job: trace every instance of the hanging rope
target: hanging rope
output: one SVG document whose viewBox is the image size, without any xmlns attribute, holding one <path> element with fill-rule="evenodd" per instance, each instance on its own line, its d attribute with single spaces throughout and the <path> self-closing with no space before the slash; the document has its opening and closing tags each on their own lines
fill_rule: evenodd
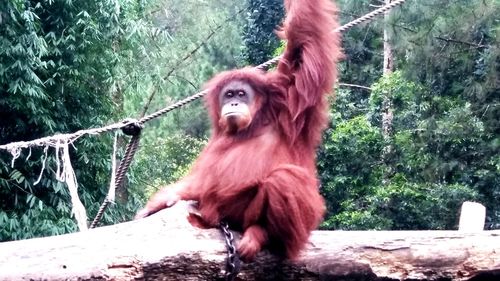
<svg viewBox="0 0 500 281">
<path fill-rule="evenodd" d="M 115 179 L 114 190 L 118 190 L 122 185 L 124 181 L 125 175 L 127 171 L 131 164 L 134 155 L 138 148 L 140 137 L 140 129 L 137 134 L 132 136 L 132 137 L 127 145 L 124 157 L 115 175 L 116 177 Z M 105 199 L 101 205 L 96 215 L 89 228 L 95 228 L 101 219 L 103 215 L 109 204 L 114 202 L 114 198 L 108 193 L 107 197 Z"/>
</svg>

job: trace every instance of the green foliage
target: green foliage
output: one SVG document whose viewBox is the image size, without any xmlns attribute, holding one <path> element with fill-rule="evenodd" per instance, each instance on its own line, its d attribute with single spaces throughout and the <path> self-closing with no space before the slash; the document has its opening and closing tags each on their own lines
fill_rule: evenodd
<svg viewBox="0 0 500 281">
<path fill-rule="evenodd" d="M 370 187 L 379 184 L 379 171 L 376 169 L 380 162 L 379 157 L 382 147 L 382 135 L 376 127 L 371 126 L 364 116 L 360 116 L 349 120 L 341 121 L 332 129 L 327 131 L 323 146 L 318 155 L 318 164 L 322 186 L 321 190 L 327 202 L 328 211 L 328 215 L 338 214 L 342 209 L 342 204 L 347 200 L 359 198 L 363 198 Z M 328 222 L 324 227 L 329 227 Z"/>
<path fill-rule="evenodd" d="M 381 31 L 381 19 L 377 19 L 366 24 L 353 28 L 342 34 L 342 46 L 345 58 L 338 65 L 340 82 L 365 86 L 369 86 L 379 79 L 382 74 L 382 59 L 383 37 Z M 349 22 L 373 10 L 374 5 L 380 5 L 380 1 L 356 1 L 341 0 L 337 1 L 340 11 L 340 19 L 342 24 Z M 350 110 L 344 114 L 347 118 L 351 118 L 357 115 L 366 113 L 366 109 L 370 93 L 362 89 L 352 88 L 346 103 L 351 104 Z"/>
<path fill-rule="evenodd" d="M 381 52 L 381 27 L 375 23 L 368 27 L 351 30 L 344 35 L 345 61 L 341 66 L 341 82 L 373 86 L 370 95 L 355 89 L 348 93 L 340 91 L 333 111 L 334 125 L 325 137 L 324 149 L 319 154 L 320 173 L 329 206 L 329 213 L 323 228 L 360 229 L 452 229 L 456 227 L 459 204 L 466 200 L 475 200 L 487 205 L 488 225 L 498 227 L 500 221 L 499 210 L 500 174 L 498 169 L 499 141 L 499 110 L 498 79 L 499 61 L 498 22 L 495 17 L 500 10 L 500 5 L 494 1 L 432 1 L 407 2 L 401 9 L 394 9 L 390 21 L 397 72 L 379 79 L 382 67 L 379 57 L 374 52 Z M 367 148 L 359 148 L 359 140 L 365 137 L 373 138 L 373 129 L 380 133 L 382 102 L 385 96 L 392 102 L 393 122 L 393 134 L 390 142 L 394 149 L 393 172 L 387 183 L 382 184 L 381 149 L 385 144 L 381 136 L 370 146 L 378 148 L 366 154 Z M 368 1 L 340 3 L 344 14 L 359 14 L 367 8 Z M 369 123 L 355 125 L 362 131 L 345 130 L 345 124 L 368 117 Z M 339 133 L 343 135 L 344 142 L 337 142 Z M 352 155 L 351 148 L 361 155 Z M 366 166 L 358 164 L 364 161 Z"/>
<path fill-rule="evenodd" d="M 327 229 L 451 229 L 456 228 L 459 205 L 466 200 L 481 200 L 480 193 L 468 185 L 459 181 L 449 184 L 442 180 L 441 170 L 450 168 L 449 163 L 436 157 L 436 152 L 425 152 L 430 141 L 426 139 L 422 144 L 415 140 L 414 131 L 411 125 L 403 122 L 395 123 L 398 129 L 394 141 L 398 155 L 397 166 L 397 173 L 393 175 L 391 183 L 387 185 L 382 184 L 382 174 L 380 157 L 384 144 L 381 132 L 377 125 L 372 125 L 364 115 L 343 121 L 340 114 L 335 114 L 335 126 L 327 132 L 324 144 L 318 156 L 318 165 L 322 182 L 322 192 L 326 199 L 328 208 L 327 218 L 321 227 Z M 397 96 L 405 97 L 409 92 L 404 89 L 412 89 L 416 87 L 406 87 L 404 81 L 399 80 L 399 73 L 393 76 L 399 83 L 391 83 L 389 78 L 385 78 L 374 89 L 383 85 L 382 89 L 391 90 L 391 85 L 403 89 Z M 414 106 L 407 107 L 399 106 L 395 116 L 407 116 L 404 110 L 418 108 Z M 341 91 L 338 96 L 337 104 L 343 108 L 345 95 Z M 449 128 L 448 132 L 459 135 L 458 128 Z M 377 105 L 377 96 L 374 91 L 372 104 Z M 404 104 L 412 105 L 408 98 Z M 334 106 L 334 112 L 338 111 L 340 107 Z M 436 163 L 442 163 L 443 167 L 437 167 Z M 457 155 L 450 160 L 456 161 Z"/>
<path fill-rule="evenodd" d="M 1 8 L 2 28 L 0 32 L 0 125 L 1 143 L 23 140 L 29 140 L 59 132 L 70 132 L 108 122 L 112 116 L 112 100 L 109 94 L 110 74 L 106 69 L 111 69 L 116 59 L 110 47 L 119 35 L 118 15 L 114 1 L 85 1 L 76 3 L 72 1 L 24 1 L 2 1 Z M 41 161 L 44 157 L 43 147 L 24 150 L 11 167 L 11 154 L 2 152 L 0 156 L 0 215 L 10 227 L 0 232 L 0 241 L 71 232 L 76 228 L 72 219 L 69 195 L 66 187 L 54 179 L 55 158 L 51 149 L 47 153 L 46 169 L 39 184 L 34 185 L 42 168 Z M 74 144 L 79 149 L 72 154 L 73 165 L 77 173 L 82 201 L 89 207 L 90 215 L 96 211 L 91 204 L 102 198 L 99 188 L 107 178 L 108 161 L 96 155 L 109 155 L 109 150 L 101 138 L 101 142 L 82 140 Z"/>
<path fill-rule="evenodd" d="M 238 62 L 240 39 L 238 24 L 241 18 L 242 5 L 229 0 L 207 1 L 188 0 L 182 1 L 169 0 L 159 2 L 142 13 L 138 19 L 129 19 L 127 43 L 131 47 L 124 50 L 118 50 L 120 54 L 120 62 L 114 69 L 115 81 L 114 88 L 121 97 L 125 115 L 138 117 L 144 112 L 150 113 L 160 109 L 180 99 L 196 93 L 204 83 L 216 73 L 224 69 L 237 67 Z M 207 136 L 209 125 L 206 114 L 199 103 L 193 103 L 162 118 L 149 123 L 145 137 L 155 138 L 179 131 L 186 134 L 200 138 Z M 161 8 L 154 8 L 157 4 Z"/>
<path fill-rule="evenodd" d="M 207 142 L 185 135 L 176 134 L 164 138 L 150 139 L 146 139 L 137 155 L 134 163 L 131 168 L 132 172 L 130 178 L 132 186 L 141 186 L 145 189 L 138 193 L 145 199 L 149 198 L 158 187 L 174 182 L 187 173 L 193 162 L 200 152 L 202 148 Z"/>
<path fill-rule="evenodd" d="M 347 230 L 370 229 L 385 230 L 383 229 L 402 230 L 443 229 L 456 229 L 458 224 L 458 211 L 463 201 L 477 199 L 477 194 L 468 187 L 456 184 L 452 185 L 423 184 L 409 183 L 402 176 L 397 183 L 393 182 L 389 185 L 372 187 L 365 196 L 357 200 L 349 199 L 342 202 L 342 212 L 332 216 L 322 225 L 329 229 L 340 229 Z"/>
<path fill-rule="evenodd" d="M 372 85 L 372 91 L 369 100 L 369 106 L 368 117 L 373 126 L 379 126 L 382 122 L 381 114 L 383 101 L 384 97 L 388 97 L 391 102 L 394 114 L 393 126 L 399 128 L 413 128 L 416 126 L 415 122 L 419 119 L 421 111 L 417 106 L 421 94 L 423 90 L 421 86 L 404 78 L 402 71 L 397 71 L 388 75 L 384 75 L 381 79 Z"/>
<path fill-rule="evenodd" d="M 413 153 L 419 156 L 420 169 L 413 168 L 412 172 L 420 171 L 419 178 L 423 181 L 460 184 L 468 186 L 480 194 L 480 201 L 486 205 L 489 213 L 489 223 L 494 225 L 500 222 L 499 209 L 500 203 L 498 195 L 500 187 L 500 179 L 497 167 L 493 164 L 500 150 L 498 144 L 500 98 L 498 94 L 499 46 L 498 28 L 500 24 L 497 19 L 500 7 L 497 1 L 424 1 L 415 5 L 407 5 L 408 13 L 396 15 L 401 19 L 405 18 L 413 24 L 404 29 L 394 28 L 398 32 L 395 43 L 400 65 L 405 65 L 405 76 L 424 85 L 425 89 L 420 95 L 417 102 L 421 116 L 417 125 L 412 132 L 406 132 L 412 140 L 398 145 L 406 154 L 403 159 L 406 172 L 416 162 L 406 163 L 406 159 L 417 159 L 417 156 L 407 157 Z M 453 3 L 446 9 L 440 9 L 449 2 Z"/>
<path fill-rule="evenodd" d="M 283 0 L 247 0 L 248 10 L 245 19 L 245 23 L 243 29 L 243 46 L 242 55 L 243 59 L 247 64 L 256 65 L 260 64 L 272 58 L 273 51 L 281 44 L 274 32 L 276 30 L 284 15 Z"/>
</svg>

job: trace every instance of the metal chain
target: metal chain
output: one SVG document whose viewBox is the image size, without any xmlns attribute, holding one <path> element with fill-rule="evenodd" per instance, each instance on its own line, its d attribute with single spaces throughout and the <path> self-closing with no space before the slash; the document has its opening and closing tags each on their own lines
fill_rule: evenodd
<svg viewBox="0 0 500 281">
<path fill-rule="evenodd" d="M 230 231 L 228 223 L 223 220 L 220 224 L 220 228 L 224 235 L 227 249 L 226 269 L 225 276 L 225 281 L 234 281 L 239 272 L 241 267 L 241 262 L 237 253 L 234 241 L 234 237 L 231 231 Z"/>
</svg>

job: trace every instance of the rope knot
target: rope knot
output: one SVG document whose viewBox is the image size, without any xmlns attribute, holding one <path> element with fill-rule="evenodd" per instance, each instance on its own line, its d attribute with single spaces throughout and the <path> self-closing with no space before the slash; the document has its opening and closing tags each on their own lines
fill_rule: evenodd
<svg viewBox="0 0 500 281">
<path fill-rule="evenodd" d="M 124 124 L 125 124 L 121 129 L 124 134 L 131 136 L 139 136 L 144 126 L 143 123 L 142 123 L 135 119 L 129 118 L 128 118 L 121 122 Z"/>
</svg>

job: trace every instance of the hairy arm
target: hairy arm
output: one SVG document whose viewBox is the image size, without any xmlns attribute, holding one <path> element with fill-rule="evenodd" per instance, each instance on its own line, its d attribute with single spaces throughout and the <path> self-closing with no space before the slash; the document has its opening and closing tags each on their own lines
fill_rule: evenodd
<svg viewBox="0 0 500 281">
<path fill-rule="evenodd" d="M 175 183 L 162 188 L 153 195 L 148 201 L 145 207 L 137 212 L 135 219 L 143 218 L 153 214 L 163 209 L 171 207 L 176 204 L 180 200 L 198 200 L 192 190 L 192 183 L 191 176 L 188 176 Z"/>
<path fill-rule="evenodd" d="M 340 35 L 332 30 L 338 27 L 336 16 L 337 9 L 331 0 L 287 0 L 285 4 L 287 15 L 282 28 L 278 33 L 281 38 L 287 41 L 287 45 L 283 57 L 278 66 L 278 73 L 283 76 L 288 77 L 288 91 L 287 100 L 289 112 L 295 126 L 297 135 L 304 134 L 303 130 L 309 130 L 311 126 L 322 129 L 326 125 L 325 108 L 325 95 L 331 92 L 337 75 L 336 64 L 341 55 L 340 44 Z"/>
</svg>

